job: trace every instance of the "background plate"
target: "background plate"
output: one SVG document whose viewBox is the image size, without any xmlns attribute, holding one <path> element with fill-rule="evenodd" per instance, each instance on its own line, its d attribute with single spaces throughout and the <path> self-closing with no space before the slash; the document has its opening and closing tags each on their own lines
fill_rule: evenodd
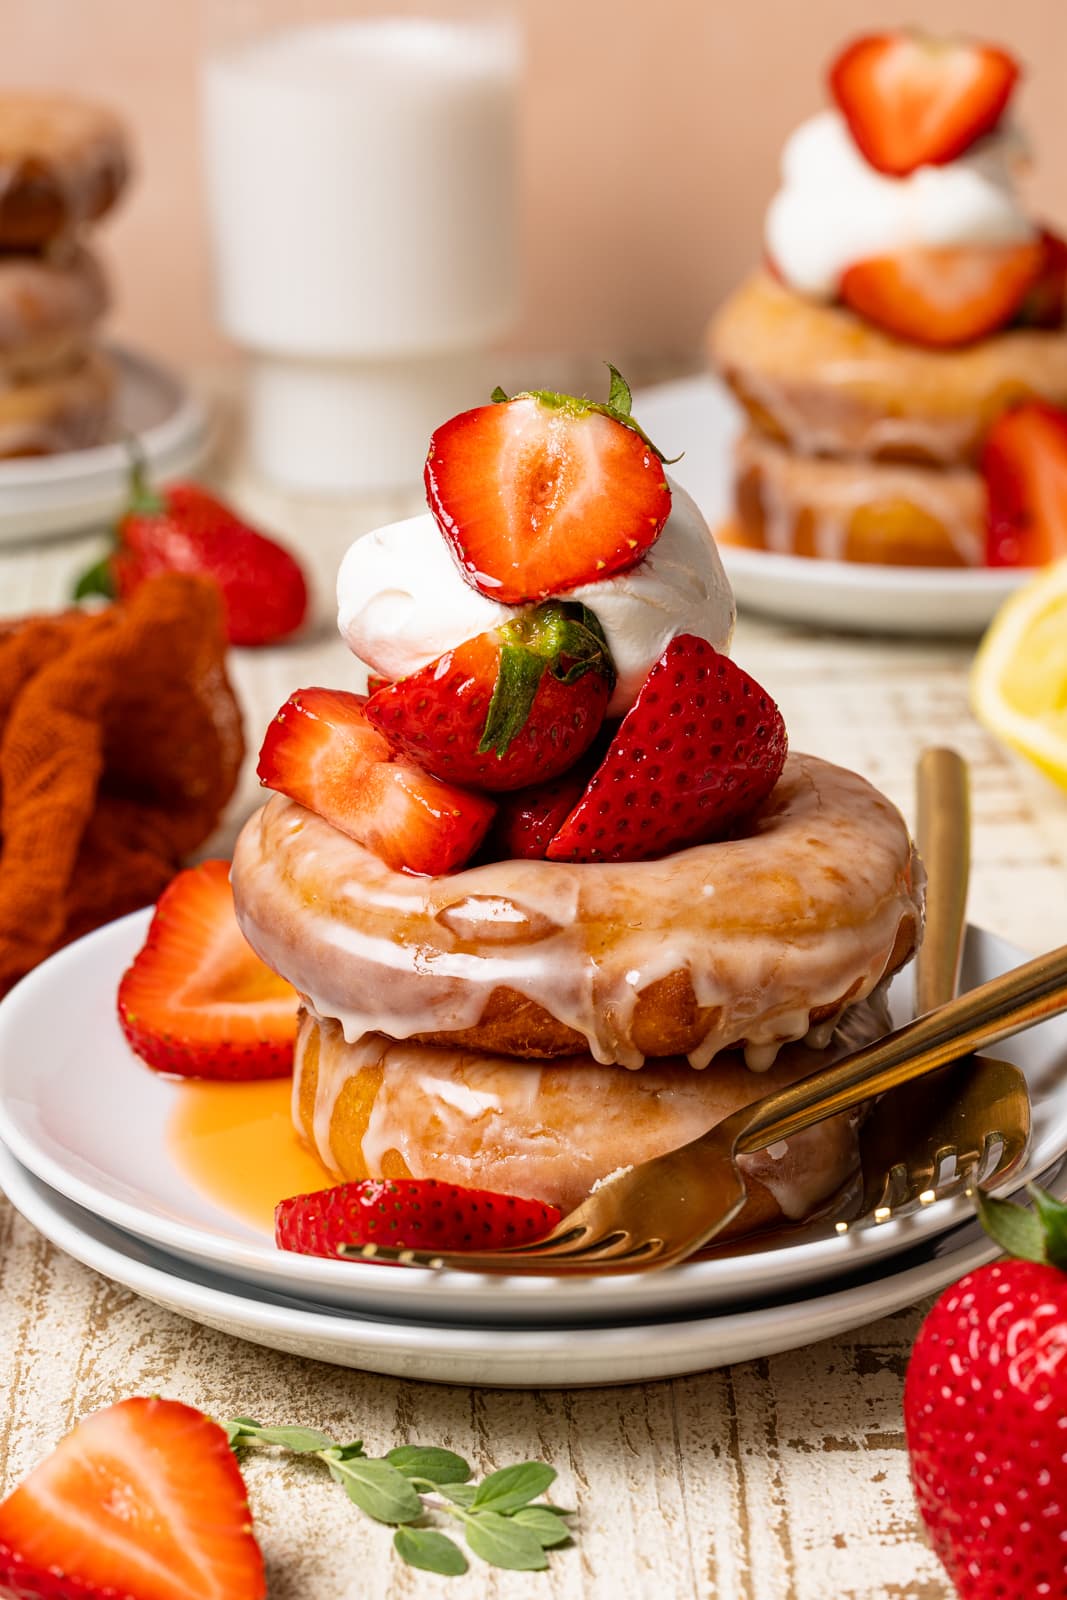
<svg viewBox="0 0 1067 1600">
<path fill-rule="evenodd" d="M 213 419 L 204 401 L 191 392 L 176 372 L 133 350 L 111 345 L 107 351 L 118 367 L 117 409 L 113 443 L 52 456 L 0 461 L 0 544 L 18 543 L 112 522 L 127 498 L 129 461 L 124 439 L 137 435 L 153 479 L 163 481 L 193 473 L 209 453 L 214 437 Z"/>
<path fill-rule="evenodd" d="M 985 569 L 923 569 L 817 560 L 722 545 L 721 554 L 740 608 L 764 612 L 789 620 L 854 631 L 916 635 L 973 636 L 984 629 L 1004 599 L 1030 575 L 1029 570 Z M 634 396 L 634 415 L 668 456 L 686 452 L 668 471 L 691 493 L 714 529 L 730 514 L 732 502 L 732 445 L 742 426 L 742 413 L 724 386 L 712 377 L 694 377 L 650 388 Z"/>
<path fill-rule="evenodd" d="M 484 1387 L 534 1388 L 600 1386 L 672 1377 L 775 1354 L 844 1332 L 908 1306 L 996 1256 L 998 1250 L 973 1221 L 912 1252 L 901 1270 L 872 1274 L 834 1292 L 722 1315 L 601 1327 L 446 1326 L 409 1319 L 396 1321 L 308 1303 L 268 1291 L 241 1289 L 223 1276 L 183 1264 L 96 1219 L 33 1178 L 0 1145 L 0 1185 L 25 1218 L 62 1250 L 111 1279 L 161 1306 L 230 1335 L 292 1354 L 396 1377 Z M 1063 1177 L 1049 1187 L 1063 1195 Z"/>
<path fill-rule="evenodd" d="M 971 1215 L 965 1197 L 947 1200 L 909 1217 L 839 1236 L 826 1224 L 804 1229 L 788 1244 L 761 1247 L 751 1240 L 743 1251 L 648 1276 L 572 1279 L 492 1277 L 320 1260 L 277 1251 L 269 1235 L 226 1211 L 196 1190 L 175 1160 L 166 1134 L 183 1085 L 154 1074 L 131 1053 L 118 1026 L 114 999 L 121 974 L 143 941 L 151 913 L 145 910 L 99 930 L 43 963 L 0 1003 L 0 1136 L 21 1163 L 51 1188 L 102 1219 L 200 1267 L 217 1268 L 253 1286 L 374 1313 L 449 1321 L 557 1322 L 671 1314 L 738 1303 L 783 1292 L 800 1292 L 913 1247 Z M 1052 1164 L 1067 1148 L 1067 1019 L 1055 1019 L 997 1049 L 1026 1070 L 1035 1105 L 1031 1154 L 1013 1184 Z M 1025 960 L 1022 953 L 988 933 L 970 929 L 962 982 L 970 987 Z M 911 1014 L 910 983 L 905 975 L 893 985 L 892 1002 L 898 1022 Z"/>
</svg>

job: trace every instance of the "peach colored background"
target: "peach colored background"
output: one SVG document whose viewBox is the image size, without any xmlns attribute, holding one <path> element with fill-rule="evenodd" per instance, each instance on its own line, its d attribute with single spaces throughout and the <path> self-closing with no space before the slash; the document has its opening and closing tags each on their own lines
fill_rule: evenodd
<svg viewBox="0 0 1067 1600">
<path fill-rule="evenodd" d="M 859 30 L 906 18 L 939 29 L 960 28 L 1007 42 L 1029 66 L 1018 109 L 1037 151 L 1034 202 L 1045 215 L 1067 223 L 1067 2 L 1049 0 L 913 0 L 901 9 L 867 0 L 525 0 L 529 64 L 524 106 L 525 311 L 515 345 L 542 350 L 655 352 L 694 359 L 702 321 L 758 251 L 762 211 L 774 183 L 778 150 L 788 129 L 822 103 L 822 72 L 838 41 Z M 115 329 L 153 349 L 188 362 L 213 357 L 221 348 L 212 320 L 209 259 L 200 191 L 196 75 L 206 0 L 0 0 L 4 36 L 3 83 L 68 87 L 112 103 L 125 114 L 136 140 L 141 175 L 122 212 L 106 229 L 106 249 L 116 269 L 120 303 Z"/>
</svg>

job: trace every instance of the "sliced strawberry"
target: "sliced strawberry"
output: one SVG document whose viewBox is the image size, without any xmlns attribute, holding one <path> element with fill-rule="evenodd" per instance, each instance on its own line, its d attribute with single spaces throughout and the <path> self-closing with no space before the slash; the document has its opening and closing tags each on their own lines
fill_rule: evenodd
<svg viewBox="0 0 1067 1600">
<path fill-rule="evenodd" d="M 1046 255 L 1039 239 L 1027 244 L 951 249 L 913 249 L 894 256 L 872 258 L 849 267 L 841 277 L 840 298 L 855 311 L 896 337 L 933 348 L 948 348 L 972 342 L 1010 323 L 1039 278 Z"/>
<path fill-rule="evenodd" d="M 22 1600 L 261 1600 L 267 1593 L 262 1555 L 254 1536 L 244 1482 L 222 1427 L 188 1405 L 160 1398 L 132 1398 L 88 1415 L 0 1505 L 0 1595 Z"/>
<path fill-rule="evenodd" d="M 986 563 L 993 567 L 1037 567 L 1067 555 L 1067 413 L 1044 401 L 1029 401 L 1002 414 L 986 437 L 981 464 L 988 495 Z"/>
<path fill-rule="evenodd" d="M 367 692 L 368 696 L 372 696 L 376 694 L 381 690 L 388 687 L 394 681 L 382 675 L 375 673 L 368 673 L 367 684 Z"/>
<path fill-rule="evenodd" d="M 836 58 L 829 73 L 830 92 L 847 121 L 854 140 L 869 163 L 883 173 L 903 177 L 923 165 L 941 165 L 953 160 L 994 128 L 1004 112 L 1019 76 L 1019 64 L 1000 48 L 961 38 L 939 38 L 916 30 L 904 29 L 858 38 Z"/>
<path fill-rule="evenodd" d="M 1063 323 L 1067 298 L 1067 241 L 1049 229 L 1043 229 L 1039 240 L 1042 250 L 1042 262 L 1038 275 L 1027 292 L 1016 314 L 1015 321 L 1025 326 L 1047 329 L 1059 329 Z"/>
<path fill-rule="evenodd" d="M 123 1031 L 136 1054 L 158 1071 L 185 1076 L 232 1080 L 277 1077 L 291 1073 L 299 999 L 294 989 L 263 963 L 246 942 L 235 917 L 228 861 L 212 860 L 178 874 L 160 897 L 145 943 L 122 978 L 118 993 L 118 1012 Z"/>
<path fill-rule="evenodd" d="M 603 757 L 600 739 L 578 762 L 559 777 L 502 796 L 489 841 L 490 850 L 496 859 L 545 859 L 551 841 L 582 795 Z"/>
<path fill-rule="evenodd" d="M 670 512 L 671 496 L 659 454 L 631 419 L 629 388 L 612 368 L 612 392 L 606 405 L 540 390 L 510 398 L 496 390 L 493 404 L 460 414 L 434 432 L 424 473 L 428 503 L 468 583 L 492 599 L 519 605 L 557 596 L 635 565 L 656 539 Z"/>
<path fill-rule="evenodd" d="M 587 789 L 548 847 L 548 859 L 574 861 L 628 861 L 652 858 L 721 836 L 765 801 L 781 775 L 787 751 L 786 729 L 777 705 L 752 678 L 705 641 L 691 634 L 676 637 L 650 672 Z"/>
<path fill-rule="evenodd" d="M 309 1255 L 336 1257 L 341 1246 L 375 1244 L 399 1248 L 460 1249 L 492 1249 L 535 1241 L 545 1236 L 560 1218 L 559 1208 L 540 1201 L 424 1179 L 359 1180 L 284 1200 L 275 1209 L 275 1235 L 278 1248 Z"/>
<path fill-rule="evenodd" d="M 441 782 L 408 760 L 400 759 L 392 744 L 366 719 L 366 698 L 346 692 L 312 687 L 292 694 L 269 726 L 260 755 L 257 775 L 265 786 L 287 794 L 372 851 L 396 870 L 435 875 L 455 869 L 474 853 L 492 822 L 495 806 L 486 798 Z"/>
<path fill-rule="evenodd" d="M 398 747 L 440 778 L 491 791 L 524 788 L 539 778 L 553 778 L 573 764 L 597 734 L 614 686 L 615 672 L 600 623 L 587 607 L 551 602 L 460 645 L 418 671 L 375 694 L 366 705 L 366 717 Z"/>
</svg>

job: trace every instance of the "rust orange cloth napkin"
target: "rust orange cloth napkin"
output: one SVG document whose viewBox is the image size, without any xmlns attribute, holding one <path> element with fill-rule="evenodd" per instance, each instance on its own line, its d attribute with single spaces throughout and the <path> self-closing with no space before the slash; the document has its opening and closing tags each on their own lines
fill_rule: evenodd
<svg viewBox="0 0 1067 1600">
<path fill-rule="evenodd" d="M 211 832 L 235 786 L 244 751 L 239 708 L 225 671 L 225 642 L 218 590 L 200 578 L 168 574 L 145 584 L 129 602 L 94 614 L 79 612 L 30 619 L 0 627 L 0 993 L 59 946 L 104 922 L 153 901 L 184 860 Z"/>
</svg>

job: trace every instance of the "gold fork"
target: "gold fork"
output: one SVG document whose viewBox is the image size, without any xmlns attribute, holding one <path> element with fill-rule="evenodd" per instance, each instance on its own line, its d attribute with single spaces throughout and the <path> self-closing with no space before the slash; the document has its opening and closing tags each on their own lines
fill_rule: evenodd
<svg viewBox="0 0 1067 1600">
<path fill-rule="evenodd" d="M 790 1137 L 813 1124 L 1067 1010 L 1067 949 L 1066 945 L 989 982 L 800 1081 L 738 1111 L 689 1144 L 619 1174 L 586 1199 L 539 1242 L 509 1250 L 486 1252 L 433 1252 L 371 1245 L 341 1248 L 340 1255 L 412 1265 L 512 1274 L 623 1273 L 678 1263 L 709 1243 L 742 1208 L 747 1192 L 736 1159 Z"/>
<path fill-rule="evenodd" d="M 983 1056 L 969 1056 L 934 1074 L 894 1090 L 879 1101 L 877 1111 L 865 1119 L 859 1136 L 864 1190 L 852 1225 L 878 1223 L 959 1191 L 975 1180 L 994 1187 L 1021 1161 L 1029 1142 L 1031 1110 L 1026 1078 L 1013 1064 Z M 953 749 L 932 748 L 922 751 L 917 768 L 917 846 L 928 873 L 925 934 L 916 959 L 916 1011 L 920 1015 L 950 1000 L 956 992 L 964 931 L 970 860 L 970 801 L 967 765 Z"/>
</svg>

